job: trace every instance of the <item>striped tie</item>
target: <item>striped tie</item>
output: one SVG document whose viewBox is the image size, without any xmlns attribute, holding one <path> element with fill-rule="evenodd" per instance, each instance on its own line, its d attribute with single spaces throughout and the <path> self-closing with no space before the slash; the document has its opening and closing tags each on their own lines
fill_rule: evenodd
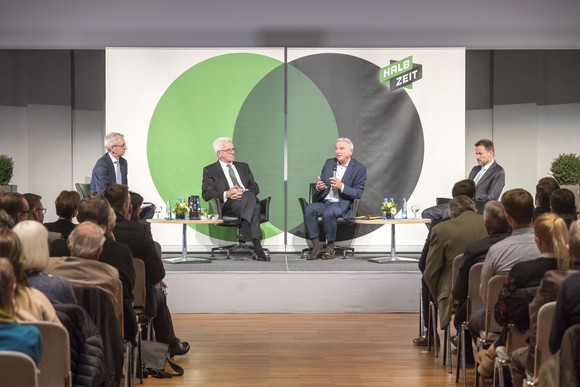
<svg viewBox="0 0 580 387">
<path fill-rule="evenodd" d="M 239 183 L 237 179 L 234 171 L 231 165 L 232 164 L 227 164 L 227 165 L 229 172 L 230 177 L 234 186 L 239 186 Z"/>
</svg>

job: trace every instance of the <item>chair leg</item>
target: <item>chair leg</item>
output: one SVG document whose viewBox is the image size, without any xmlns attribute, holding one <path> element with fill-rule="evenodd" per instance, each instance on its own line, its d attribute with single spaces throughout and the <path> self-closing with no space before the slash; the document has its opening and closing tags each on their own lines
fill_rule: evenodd
<svg viewBox="0 0 580 387">
<path fill-rule="evenodd" d="M 447 343 L 447 354 L 449 371 L 450 375 L 452 372 L 452 362 L 451 343 L 451 333 L 450 324 L 449 324 L 446 329 Z"/>
<path fill-rule="evenodd" d="M 463 386 L 465 387 L 466 385 L 466 344 L 465 339 L 466 341 L 465 332 L 467 328 L 466 323 L 467 322 L 463 322 L 461 328 L 461 338 L 460 336 L 461 344 L 461 362 L 462 372 Z M 473 345 L 470 342 L 469 345 Z"/>
<path fill-rule="evenodd" d="M 448 346 L 448 340 L 450 340 L 447 327 L 444 330 L 443 351 L 444 349 L 443 356 L 443 366 L 445 366 L 447 362 Z"/>
<path fill-rule="evenodd" d="M 436 358 L 438 358 L 437 337 L 437 330 L 436 315 L 435 306 L 432 300 L 429 305 L 430 307 L 431 322 L 432 330 L 431 332 L 433 341 L 434 353 Z"/>
<path fill-rule="evenodd" d="M 424 319 L 423 300 L 423 294 L 421 286 L 420 289 L 420 298 L 419 303 L 420 301 L 419 310 L 419 337 L 423 337 L 425 333 L 424 330 L 424 324 L 425 320 Z"/>
</svg>

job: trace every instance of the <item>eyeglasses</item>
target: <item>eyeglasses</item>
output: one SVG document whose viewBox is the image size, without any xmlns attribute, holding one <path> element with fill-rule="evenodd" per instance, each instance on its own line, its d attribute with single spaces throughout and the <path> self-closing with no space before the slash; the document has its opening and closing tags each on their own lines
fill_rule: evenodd
<svg viewBox="0 0 580 387">
<path fill-rule="evenodd" d="M 46 208 L 35 208 L 29 211 L 29 213 L 31 213 L 36 210 L 40 211 L 44 214 L 46 214 L 46 210 L 47 212 Z"/>
<path fill-rule="evenodd" d="M 124 143 L 120 145 L 111 145 L 114 147 L 122 147 L 122 148 L 126 147 L 126 143 Z"/>
<path fill-rule="evenodd" d="M 227 152 L 225 153 L 235 152 L 237 148 L 233 147 L 235 148 L 224 149 L 222 150 L 218 150 L 221 152 Z"/>
</svg>

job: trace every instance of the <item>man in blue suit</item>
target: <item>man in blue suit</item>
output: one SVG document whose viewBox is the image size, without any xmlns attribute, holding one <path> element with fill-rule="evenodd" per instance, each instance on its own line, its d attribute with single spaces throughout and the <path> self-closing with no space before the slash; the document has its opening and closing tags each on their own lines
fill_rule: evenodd
<svg viewBox="0 0 580 387">
<path fill-rule="evenodd" d="M 107 152 L 98 160 L 93 169 L 90 185 L 91 192 L 96 192 L 102 195 L 107 187 L 116 184 L 120 184 L 127 185 L 127 172 L 128 168 L 126 159 L 122 157 L 125 153 L 127 149 L 123 134 L 114 132 L 107 135 L 104 142 Z"/>
<path fill-rule="evenodd" d="M 335 257 L 334 243 L 336 238 L 337 226 L 336 218 L 341 217 L 348 219 L 355 215 L 351 213 L 351 207 L 354 200 L 361 198 L 365 186 L 367 174 L 365 166 L 351 157 L 353 152 L 353 142 L 347 138 L 336 139 L 335 152 L 336 157 L 326 161 L 316 185 L 317 194 L 312 203 L 305 208 L 304 221 L 307 237 L 311 239 L 313 246 L 312 250 L 307 259 L 312 260 L 319 259 L 331 259 Z M 323 226 L 327 244 L 323 251 L 319 238 L 319 228 L 318 219 L 320 215 L 323 220 Z"/>
<path fill-rule="evenodd" d="M 498 200 L 505 183 L 505 171 L 494 159 L 495 152 L 493 140 L 482 139 L 475 143 L 475 152 L 478 165 L 471 169 L 468 179 L 473 180 L 476 185 L 476 208 L 478 213 L 482 215 L 486 202 L 493 200 Z"/>
</svg>

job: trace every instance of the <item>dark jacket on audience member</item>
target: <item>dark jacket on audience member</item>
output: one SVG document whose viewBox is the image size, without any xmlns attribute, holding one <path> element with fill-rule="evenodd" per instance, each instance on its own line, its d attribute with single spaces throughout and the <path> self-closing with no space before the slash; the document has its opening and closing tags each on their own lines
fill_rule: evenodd
<svg viewBox="0 0 580 387">
<path fill-rule="evenodd" d="M 70 221 L 62 219 L 58 219 L 57 221 L 44 224 L 48 231 L 62 234 L 63 238 L 66 239 L 74 229 L 77 225 Z"/>
<path fill-rule="evenodd" d="M 562 338 L 566 329 L 573 325 L 580 323 L 580 272 L 566 279 L 562 284 L 558 293 L 556 308 L 550 336 L 550 349 L 553 354 L 560 348 Z"/>
<path fill-rule="evenodd" d="M 101 385 L 104 381 L 105 369 L 105 363 L 103 342 L 98 330 L 88 314 L 83 308 L 77 305 L 67 304 L 57 304 L 55 308 L 58 318 L 69 333 L 71 370 L 72 378 L 72 385 L 76 387 L 96 387 Z"/>
</svg>

